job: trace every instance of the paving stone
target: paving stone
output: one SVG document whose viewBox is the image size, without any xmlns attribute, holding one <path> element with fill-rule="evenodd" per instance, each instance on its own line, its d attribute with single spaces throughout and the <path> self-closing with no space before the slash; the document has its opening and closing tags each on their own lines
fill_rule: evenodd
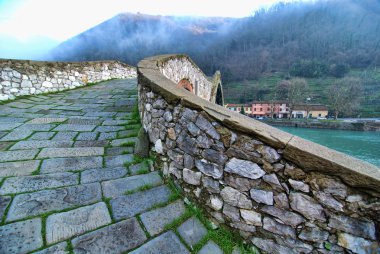
<svg viewBox="0 0 380 254">
<path fill-rule="evenodd" d="M 117 136 L 117 132 L 104 132 L 100 133 L 100 134 L 98 138 L 98 140 L 108 140 L 115 139 Z"/>
<path fill-rule="evenodd" d="M 33 131 L 31 130 L 26 130 L 20 129 L 18 130 L 16 129 L 6 135 L 0 139 L 0 141 L 9 141 L 22 140 L 32 135 Z"/>
<path fill-rule="evenodd" d="M 54 132 L 38 132 L 34 133 L 30 138 L 29 136 L 29 140 L 48 140 L 53 137 L 56 133 Z"/>
<path fill-rule="evenodd" d="M 62 141 L 44 140 L 29 140 L 25 141 L 20 141 L 18 142 L 9 149 L 12 150 L 16 150 L 29 149 L 50 148 L 67 148 L 72 146 L 73 142 L 74 141 Z"/>
<path fill-rule="evenodd" d="M 106 148 L 106 153 L 109 157 L 110 156 L 120 155 L 128 153 L 133 153 L 133 147 L 109 147 L 111 148 Z"/>
<path fill-rule="evenodd" d="M 141 175 L 132 176 L 130 177 L 113 180 L 102 182 L 102 188 L 104 197 L 110 197 L 114 198 L 122 195 L 126 192 L 135 190 L 142 186 L 149 185 L 156 186 L 162 184 L 163 182 L 158 172 L 152 172 L 152 173 Z"/>
<path fill-rule="evenodd" d="M 135 143 L 137 142 L 137 138 L 135 137 L 129 137 L 131 138 L 118 139 L 112 140 L 111 145 L 112 146 L 123 146 L 125 144 L 131 143 L 131 142 Z"/>
<path fill-rule="evenodd" d="M 197 218 L 193 217 L 191 217 L 191 218 L 187 220 L 177 228 L 177 230 L 180 235 L 189 246 L 193 246 L 195 245 L 202 239 L 206 236 L 207 232 L 207 230 L 203 225 Z"/>
<path fill-rule="evenodd" d="M 36 216 L 47 212 L 58 211 L 78 206 L 85 205 L 101 201 L 101 188 L 99 183 L 92 183 L 50 190 L 46 190 L 25 194 L 17 195 L 14 199 L 7 215 L 6 221 L 12 221 L 17 220 L 31 216 Z"/>
<path fill-rule="evenodd" d="M 140 217 L 146 229 L 151 236 L 156 235 L 164 231 L 166 225 L 170 223 L 174 220 L 182 215 L 185 211 L 185 207 L 182 200 L 181 199 L 164 207 L 160 208 L 141 214 Z"/>
<path fill-rule="evenodd" d="M 125 154 L 125 155 L 107 156 L 105 158 L 105 163 L 106 167 L 115 167 L 122 166 L 127 162 L 132 162 L 133 160 L 133 154 Z"/>
<path fill-rule="evenodd" d="M 0 219 L 4 217 L 3 216 L 7 208 L 11 201 L 11 197 L 9 196 L 0 196 Z"/>
<path fill-rule="evenodd" d="M 106 120 L 101 124 L 104 125 L 111 126 L 124 125 L 128 124 L 128 120 L 118 120 L 108 119 L 110 120 Z"/>
<path fill-rule="evenodd" d="M 103 164 L 103 158 L 101 157 L 69 157 L 67 158 L 57 158 L 47 159 L 43 160 L 40 170 L 40 173 L 46 174 L 47 173 L 51 173 L 67 171 L 73 171 L 89 169 L 97 168 L 101 168 Z"/>
<path fill-rule="evenodd" d="M 67 124 L 84 125 L 100 125 L 102 122 L 102 120 L 94 119 L 78 118 L 69 118 L 67 122 Z"/>
<path fill-rule="evenodd" d="M 12 253 L 17 254 L 27 253 L 31 251 L 35 250 L 43 246 L 43 242 L 41 234 L 42 225 L 40 217 L 35 219 L 27 220 L 5 225 L 0 227 L 0 253 L 8 254 Z"/>
<path fill-rule="evenodd" d="M 57 123 L 61 123 L 67 120 L 67 118 L 35 118 L 27 122 L 25 123 L 27 124 L 44 124 Z"/>
<path fill-rule="evenodd" d="M 111 218 L 108 211 L 106 204 L 104 202 L 100 202 L 93 205 L 83 207 L 73 210 L 66 212 L 51 215 L 47 218 L 46 223 L 46 240 L 47 244 L 55 243 L 69 238 L 73 236 L 87 232 L 108 224 L 111 223 Z"/>
<path fill-rule="evenodd" d="M 102 181 L 116 179 L 126 176 L 128 172 L 125 168 L 121 167 L 116 167 L 118 168 L 106 168 L 92 169 L 86 170 L 81 173 L 81 183 L 99 182 Z"/>
<path fill-rule="evenodd" d="M 115 115 L 117 113 L 115 112 L 89 112 L 84 115 L 85 117 L 88 116 L 103 117 L 111 117 Z"/>
<path fill-rule="evenodd" d="M 8 131 L 13 129 L 21 125 L 23 123 L 0 123 L 0 131 Z"/>
<path fill-rule="evenodd" d="M 105 147 L 109 145 L 109 141 L 107 140 L 90 140 L 86 141 L 77 141 L 74 143 L 74 147 Z"/>
<path fill-rule="evenodd" d="M 104 148 L 102 147 L 82 147 L 80 148 L 43 148 L 40 153 L 39 152 L 38 158 L 46 158 L 65 157 L 75 157 L 94 156 L 103 155 L 104 153 Z"/>
<path fill-rule="evenodd" d="M 149 169 L 147 163 L 143 162 L 141 163 L 135 164 L 128 167 L 129 171 L 131 175 L 135 175 L 140 174 L 141 171 L 149 171 Z"/>
<path fill-rule="evenodd" d="M 123 253 L 136 247 L 144 243 L 147 239 L 143 230 L 139 224 L 136 218 L 131 218 L 103 228 L 94 231 L 78 237 L 72 240 L 73 249 L 74 253 L 78 253 L 95 254 L 101 253 L 114 254 Z"/>
<path fill-rule="evenodd" d="M 54 188 L 61 187 L 78 184 L 78 173 L 72 173 L 66 172 L 64 173 L 59 173 L 42 175 L 28 176 L 23 176 L 13 177 L 5 179 L 1 188 L 0 189 L 0 195 L 8 194 L 25 192 L 36 191 L 49 188 Z"/>
<path fill-rule="evenodd" d="M 24 131 L 49 131 L 55 127 L 57 125 L 53 124 L 25 124 L 16 128 L 15 131 L 17 130 Z"/>
<path fill-rule="evenodd" d="M 50 247 L 34 253 L 35 254 L 69 254 L 69 251 L 65 250 L 67 249 L 67 244 L 66 242 L 62 242 L 60 243 L 59 243 Z"/>
<path fill-rule="evenodd" d="M 62 124 L 60 125 L 53 130 L 56 131 L 82 131 L 80 132 L 93 131 L 95 129 L 96 125 L 87 125 L 69 124 Z"/>
<path fill-rule="evenodd" d="M 82 132 L 81 134 L 80 132 L 76 139 L 77 140 L 95 140 L 97 136 L 97 132 Z"/>
<path fill-rule="evenodd" d="M 169 231 L 151 240 L 137 249 L 129 253 L 132 254 L 191 254 L 181 242 L 179 238 L 175 235 L 173 231 Z"/>
<path fill-rule="evenodd" d="M 0 123 L 23 123 L 27 121 L 28 120 L 29 120 L 28 118 L 18 117 L 0 117 Z"/>
<path fill-rule="evenodd" d="M 114 132 L 123 130 L 126 128 L 123 126 L 98 126 L 95 130 L 95 131 L 100 132 Z"/>
<path fill-rule="evenodd" d="M 133 194 L 120 196 L 110 201 L 111 206 L 114 217 L 117 220 L 128 218 L 145 211 L 149 209 L 158 204 L 167 202 L 171 193 L 170 189 L 166 186 L 159 186 L 145 191 L 137 192 Z"/>
<path fill-rule="evenodd" d="M 39 151 L 40 150 L 35 149 L 31 149 L 29 150 L 25 150 L 7 151 L 1 151 L 0 154 L 0 162 L 15 161 L 25 160 L 29 160 L 34 159 L 35 155 L 36 156 Z"/>
<path fill-rule="evenodd" d="M 29 175 L 33 172 L 37 170 L 40 164 L 40 160 L 33 160 L 29 161 L 25 161 L 9 162 L 0 163 L 0 177 L 18 176 L 25 175 Z"/>
<path fill-rule="evenodd" d="M 67 131 L 69 132 L 59 132 L 54 136 L 52 140 L 63 140 L 65 141 L 72 140 L 77 136 L 78 132 L 73 132 Z"/>
<path fill-rule="evenodd" d="M 221 248 L 214 242 L 210 240 L 210 241 L 207 242 L 205 246 L 204 245 L 198 253 L 199 254 L 223 254 L 223 252 Z"/>
</svg>

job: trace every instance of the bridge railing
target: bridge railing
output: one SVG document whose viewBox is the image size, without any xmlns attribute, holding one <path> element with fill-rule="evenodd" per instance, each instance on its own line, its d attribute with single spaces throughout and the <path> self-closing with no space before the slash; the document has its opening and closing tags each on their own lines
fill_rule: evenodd
<svg viewBox="0 0 380 254">
<path fill-rule="evenodd" d="M 178 80 L 187 79 L 191 82 L 202 79 L 204 74 L 193 70 L 200 70 L 186 55 L 164 55 L 144 59 L 138 65 L 139 110 L 143 125 L 148 134 L 153 148 L 162 162 L 164 175 L 171 177 L 180 184 L 189 198 L 205 209 L 212 220 L 239 231 L 243 237 L 250 239 L 258 248 L 270 253 L 309 253 L 313 251 L 325 251 L 341 252 L 349 250 L 355 253 L 375 253 L 379 251 L 380 199 L 380 171 L 378 167 L 282 131 L 224 108 L 209 101 L 207 96 L 200 97 L 178 85 Z M 178 63 L 173 69 L 173 63 Z"/>
</svg>

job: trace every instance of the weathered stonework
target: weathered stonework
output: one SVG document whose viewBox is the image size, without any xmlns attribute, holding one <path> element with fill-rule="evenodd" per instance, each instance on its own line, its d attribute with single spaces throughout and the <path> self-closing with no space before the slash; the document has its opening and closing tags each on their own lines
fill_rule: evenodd
<svg viewBox="0 0 380 254">
<path fill-rule="evenodd" d="M 139 109 L 143 125 L 149 136 L 152 150 L 158 149 L 158 161 L 162 160 L 164 175 L 171 177 L 180 184 L 189 198 L 205 209 L 213 220 L 227 225 L 233 230 L 237 230 L 265 253 L 328 253 L 329 249 L 335 253 L 374 253 L 379 252 L 380 196 L 380 176 L 377 168 L 370 165 L 285 133 L 212 104 L 177 86 L 177 82 L 183 78 L 188 78 L 188 69 L 198 69 L 186 56 L 159 56 L 140 61 L 138 68 Z M 192 75 L 203 75 L 200 71 Z M 362 252 L 365 247 L 370 252 Z M 199 81 L 205 77 L 196 77 Z"/>
<path fill-rule="evenodd" d="M 18 96 L 37 94 L 60 91 L 76 88 L 91 83 L 117 78 L 129 78 L 136 77 L 136 72 L 135 68 L 123 63 L 115 61 L 76 62 L 46 62 L 0 59 L 0 101 L 10 100 L 14 99 Z"/>
</svg>

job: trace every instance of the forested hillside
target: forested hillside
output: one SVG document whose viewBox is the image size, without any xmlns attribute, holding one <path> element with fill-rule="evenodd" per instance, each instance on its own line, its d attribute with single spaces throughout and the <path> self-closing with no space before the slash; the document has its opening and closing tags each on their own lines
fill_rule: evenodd
<svg viewBox="0 0 380 254">
<path fill-rule="evenodd" d="M 139 14 L 121 14 L 63 43 L 50 53 L 53 60 L 87 60 L 116 59 L 134 65 L 143 58 L 152 55 L 168 53 L 184 53 L 190 55 L 201 68 L 209 75 L 217 70 L 221 70 L 226 90 L 231 92 L 235 90 L 240 93 L 227 95 L 226 98 L 236 98 L 241 102 L 253 99 L 261 99 L 247 89 L 245 95 L 239 95 L 242 92 L 233 88 L 237 85 L 265 83 L 265 87 L 269 87 L 264 79 L 272 77 L 286 79 L 293 77 L 304 77 L 309 79 L 312 91 L 323 91 L 328 83 L 348 75 L 363 77 L 363 91 L 361 100 L 371 112 L 375 106 L 380 113 L 380 82 L 378 72 L 380 65 L 380 0 L 322 0 L 313 2 L 280 3 L 266 10 L 257 11 L 250 17 L 239 19 L 226 18 L 178 17 L 154 16 Z M 326 102 L 326 94 L 315 93 L 311 95 L 321 100 L 316 102 Z M 274 91 L 264 91 L 263 99 L 267 99 Z"/>
</svg>

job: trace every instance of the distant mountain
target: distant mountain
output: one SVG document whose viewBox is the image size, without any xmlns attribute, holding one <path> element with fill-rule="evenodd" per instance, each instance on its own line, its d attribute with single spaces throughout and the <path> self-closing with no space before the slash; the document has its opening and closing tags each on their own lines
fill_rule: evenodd
<svg viewBox="0 0 380 254">
<path fill-rule="evenodd" d="M 229 31 L 231 26 L 236 20 L 229 18 L 187 17 L 154 16 L 150 15 L 125 13 L 127 14 L 120 14 L 66 41 L 61 44 L 51 52 L 52 58 L 58 60 L 89 60 L 116 59 L 134 65 L 143 58 L 157 54 L 172 53 L 187 53 L 193 55 L 198 55 L 210 48 L 215 41 L 223 34 L 223 31 Z"/>
<path fill-rule="evenodd" d="M 328 69 L 338 66 L 357 68 L 377 68 L 380 64 L 380 0 L 322 0 L 313 2 L 280 3 L 267 10 L 260 10 L 250 17 L 241 19 L 152 16 L 140 14 L 121 14 L 61 44 L 51 52 L 52 58 L 59 60 L 83 60 L 116 59 L 134 65 L 141 59 L 147 56 L 166 53 L 188 53 L 208 75 L 220 68 L 224 80 L 258 79 L 262 74 L 277 71 L 290 72 L 296 68 L 303 67 L 309 75 L 329 75 Z M 299 75 L 299 69 L 290 75 Z"/>
</svg>

